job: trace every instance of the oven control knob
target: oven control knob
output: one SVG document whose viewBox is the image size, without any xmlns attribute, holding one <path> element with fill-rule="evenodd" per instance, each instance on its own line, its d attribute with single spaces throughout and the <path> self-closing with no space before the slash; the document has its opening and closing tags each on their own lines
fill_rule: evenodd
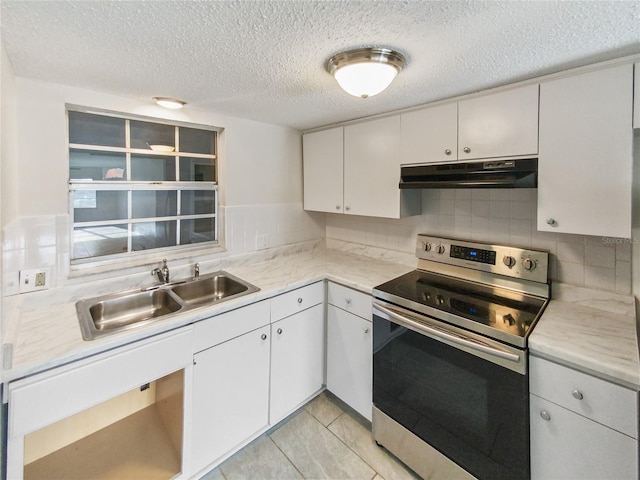
<svg viewBox="0 0 640 480">
<path fill-rule="evenodd" d="M 422 242 L 423 249 L 425 252 L 429 252 L 431 250 L 432 246 L 430 243 L 426 242 Z"/>
<path fill-rule="evenodd" d="M 445 246 L 443 245 L 438 245 L 436 248 L 437 253 L 439 254 L 443 254 L 445 251 Z"/>
<path fill-rule="evenodd" d="M 525 258 L 524 260 L 523 258 L 522 264 L 525 270 L 531 271 L 535 269 L 536 265 L 535 261 L 530 258 Z"/>
<path fill-rule="evenodd" d="M 440 295 L 436 295 L 435 300 L 436 304 L 439 305 L 444 305 L 445 301 L 444 297 Z"/>
<path fill-rule="evenodd" d="M 508 268 L 512 268 L 516 263 L 516 259 L 512 256 L 508 256 L 508 255 L 503 257 L 503 262 Z"/>
</svg>

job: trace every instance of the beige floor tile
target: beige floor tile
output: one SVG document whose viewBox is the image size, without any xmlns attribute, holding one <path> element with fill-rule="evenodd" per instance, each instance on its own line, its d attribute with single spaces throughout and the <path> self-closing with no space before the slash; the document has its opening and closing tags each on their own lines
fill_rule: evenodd
<svg viewBox="0 0 640 480">
<path fill-rule="evenodd" d="M 305 406 L 305 410 L 315 417 L 317 420 L 325 426 L 329 425 L 339 417 L 344 411 L 337 403 L 332 395 L 326 392 L 323 392 Z"/>
<path fill-rule="evenodd" d="M 272 439 L 302 474 L 307 479 L 342 479 L 371 480 L 376 474 L 362 459 L 355 454 L 308 412 L 303 410 L 271 435 Z"/>
<path fill-rule="evenodd" d="M 419 478 L 392 456 L 385 449 L 378 447 L 373 439 L 370 430 L 361 423 L 347 414 L 343 415 L 328 427 L 341 441 L 356 453 L 386 480 L 406 480 Z"/>
<path fill-rule="evenodd" d="M 301 479 L 301 475 L 286 457 L 278 448 L 268 436 L 264 436 L 257 439 L 231 458 L 221 465 L 220 469 L 226 480 L 278 480 Z"/>
<path fill-rule="evenodd" d="M 203 476 L 200 480 L 225 480 L 225 479 L 219 467 L 214 469 Z"/>
</svg>

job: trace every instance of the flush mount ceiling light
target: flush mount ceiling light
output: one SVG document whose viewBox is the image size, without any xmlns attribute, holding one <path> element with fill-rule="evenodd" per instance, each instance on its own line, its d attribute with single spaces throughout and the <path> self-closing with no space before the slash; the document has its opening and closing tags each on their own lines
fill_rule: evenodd
<svg viewBox="0 0 640 480">
<path fill-rule="evenodd" d="M 329 73 L 333 75 L 340 86 L 348 93 L 354 96 L 365 98 L 378 94 L 388 87 L 396 76 L 405 66 L 405 58 L 401 53 L 387 48 L 361 48 L 336 54 L 328 60 L 326 68 Z"/>
<path fill-rule="evenodd" d="M 186 103 L 186 102 L 171 98 L 163 97 L 153 97 L 153 100 L 159 105 L 165 108 L 172 109 L 179 109 L 183 107 Z"/>
</svg>

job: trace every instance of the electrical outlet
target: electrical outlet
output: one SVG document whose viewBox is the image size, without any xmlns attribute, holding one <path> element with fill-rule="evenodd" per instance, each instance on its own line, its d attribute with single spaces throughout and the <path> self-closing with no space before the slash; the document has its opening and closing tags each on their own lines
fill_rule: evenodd
<svg viewBox="0 0 640 480">
<path fill-rule="evenodd" d="M 49 269 L 34 269 L 32 270 L 21 270 L 19 273 L 19 293 L 25 293 L 42 290 L 49 288 Z"/>
</svg>

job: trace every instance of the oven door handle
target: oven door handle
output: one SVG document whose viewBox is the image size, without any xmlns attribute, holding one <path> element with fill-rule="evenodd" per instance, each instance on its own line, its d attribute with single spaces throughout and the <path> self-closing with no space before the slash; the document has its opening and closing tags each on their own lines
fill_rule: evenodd
<svg viewBox="0 0 640 480">
<path fill-rule="evenodd" d="M 520 362 L 520 356 L 479 342 L 456 333 L 451 333 L 443 328 L 429 326 L 421 322 L 412 319 L 386 306 L 384 306 L 374 301 L 372 306 L 376 309 L 392 318 L 397 323 L 413 330 L 417 330 L 439 338 L 445 339 L 452 343 L 465 346 L 468 348 L 517 363 Z"/>
</svg>

